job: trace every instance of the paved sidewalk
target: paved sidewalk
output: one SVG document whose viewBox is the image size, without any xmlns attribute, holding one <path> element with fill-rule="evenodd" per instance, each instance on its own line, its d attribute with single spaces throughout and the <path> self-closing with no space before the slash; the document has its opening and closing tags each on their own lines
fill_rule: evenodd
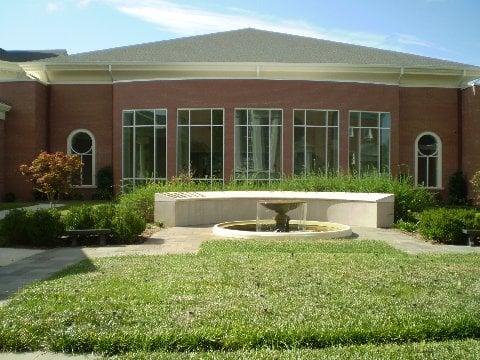
<svg viewBox="0 0 480 360">
<path fill-rule="evenodd" d="M 9 265 L 15 262 L 34 255 L 44 251 L 44 250 L 35 249 L 17 248 L 0 248 L 0 267 L 4 266 Z"/>
</svg>

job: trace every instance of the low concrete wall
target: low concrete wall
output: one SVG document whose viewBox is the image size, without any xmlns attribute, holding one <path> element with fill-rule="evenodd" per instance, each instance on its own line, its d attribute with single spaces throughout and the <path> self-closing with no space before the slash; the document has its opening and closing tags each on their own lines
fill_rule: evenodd
<svg viewBox="0 0 480 360">
<path fill-rule="evenodd" d="M 299 199 L 307 201 L 307 220 L 335 222 L 352 226 L 360 226 L 386 228 L 392 226 L 394 219 L 394 194 L 364 193 L 308 192 L 256 191 L 226 191 L 224 192 L 211 192 L 157 193 L 155 197 L 155 221 L 163 223 L 166 227 L 177 226 L 183 226 L 204 225 L 237 220 L 254 220 L 256 216 L 256 205 L 258 200 L 288 199 Z"/>
</svg>

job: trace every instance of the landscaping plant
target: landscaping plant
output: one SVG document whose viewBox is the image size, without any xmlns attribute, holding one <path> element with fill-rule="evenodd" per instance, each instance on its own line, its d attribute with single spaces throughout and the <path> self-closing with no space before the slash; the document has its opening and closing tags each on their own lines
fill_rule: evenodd
<svg viewBox="0 0 480 360">
<path fill-rule="evenodd" d="M 436 204 L 435 195 L 427 189 L 420 187 L 415 187 L 410 177 L 395 178 L 388 175 L 370 174 L 358 176 L 339 174 L 316 174 L 303 177 L 293 177 L 271 182 L 247 181 L 232 181 L 228 183 L 216 182 L 211 183 L 205 182 L 182 181 L 178 180 L 161 183 L 153 183 L 138 187 L 120 196 L 120 203 L 139 213 L 148 222 L 153 222 L 154 208 L 154 197 L 155 193 L 169 192 L 223 190 L 239 191 L 258 190 L 311 191 L 365 192 L 374 193 L 391 193 L 395 195 L 395 220 L 415 221 L 415 214 Z"/>
<path fill-rule="evenodd" d="M 436 208 L 434 209 L 426 210 L 420 214 L 420 220 L 418 226 L 418 230 L 421 235 L 428 239 L 448 244 L 465 244 L 465 240 L 461 229 L 473 229 L 475 226 L 476 209 L 452 208 Z"/>
<path fill-rule="evenodd" d="M 470 182 L 471 182 L 472 189 L 474 197 L 475 203 L 478 205 L 480 205 L 480 170 L 475 173 Z"/>
<path fill-rule="evenodd" d="M 62 195 L 68 194 L 71 191 L 73 178 L 78 174 L 82 166 L 82 163 L 79 156 L 74 155 L 70 155 L 60 152 L 50 153 L 42 152 L 29 164 L 24 164 L 19 167 L 20 171 L 32 184 L 35 191 L 45 194 L 51 205 Z"/>
<path fill-rule="evenodd" d="M 65 230 L 65 226 L 61 219 L 60 212 L 54 209 L 44 209 L 33 211 L 21 209 L 12 209 L 0 223 L 0 233 L 3 238 L 3 246 L 16 246 L 21 245 L 39 247 L 53 247 L 61 244 L 59 237 Z"/>
<path fill-rule="evenodd" d="M 462 171 L 458 171 L 450 176 L 448 186 L 448 203 L 451 205 L 464 205 L 467 203 L 468 191 L 467 181 Z"/>
</svg>

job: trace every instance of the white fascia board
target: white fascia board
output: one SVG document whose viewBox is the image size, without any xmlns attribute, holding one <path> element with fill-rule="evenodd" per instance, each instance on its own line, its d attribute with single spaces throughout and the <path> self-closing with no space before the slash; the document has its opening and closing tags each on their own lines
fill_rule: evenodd
<svg viewBox="0 0 480 360">
<path fill-rule="evenodd" d="M 480 70 L 424 66 L 414 66 L 406 67 L 386 65 L 374 65 L 366 64 L 362 65 L 342 64 L 283 63 L 245 62 L 232 63 L 218 62 L 185 62 L 179 63 L 131 62 L 86 62 L 64 63 L 32 62 L 19 64 L 27 73 L 44 73 L 43 78 L 48 79 L 52 73 L 60 74 L 67 77 L 69 72 L 77 72 L 76 79 L 71 79 L 71 83 L 90 83 L 96 80 L 88 78 L 94 73 L 108 73 L 109 79 L 115 73 L 129 72 L 133 74 L 137 71 L 142 73 L 141 80 L 145 80 L 145 72 L 152 71 L 152 79 L 159 79 L 158 73 L 165 72 L 178 73 L 178 78 L 202 78 L 202 72 L 206 72 L 205 78 L 216 78 L 214 74 L 219 74 L 219 78 L 225 78 L 225 73 L 231 72 L 237 74 L 230 78 L 250 77 L 252 73 L 257 74 L 257 78 L 269 79 L 269 73 L 283 73 L 292 75 L 289 79 L 295 78 L 295 74 L 300 74 L 299 80 L 308 80 L 308 73 L 313 75 L 324 73 L 334 76 L 328 81 L 335 81 L 335 74 L 352 74 L 352 81 L 355 82 L 356 75 L 361 74 L 366 79 L 370 73 L 372 77 L 372 83 L 379 81 L 374 77 L 383 74 L 387 76 L 398 75 L 399 80 L 395 85 L 408 86 L 408 80 L 399 81 L 402 77 L 415 76 L 426 76 L 439 79 L 450 77 L 458 77 L 459 88 L 473 79 L 480 78 Z M 85 79 L 79 79 L 77 74 L 85 72 Z M 445 82 L 445 87 L 451 87 L 451 80 Z M 443 86 L 436 81 L 432 81 L 438 88 Z M 338 78 L 339 81 L 346 82 L 345 76 Z M 100 81 L 104 83 L 110 83 L 114 82 L 112 77 L 112 81 Z M 193 72 L 197 73 L 192 77 Z M 389 85 L 393 84 L 389 81 Z"/>
</svg>

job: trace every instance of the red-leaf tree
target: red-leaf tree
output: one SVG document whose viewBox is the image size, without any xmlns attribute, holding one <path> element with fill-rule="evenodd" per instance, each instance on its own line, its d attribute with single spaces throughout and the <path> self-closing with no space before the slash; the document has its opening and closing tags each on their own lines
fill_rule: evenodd
<svg viewBox="0 0 480 360">
<path fill-rule="evenodd" d="M 29 164 L 24 164 L 19 167 L 20 171 L 23 175 L 28 177 L 29 181 L 33 184 L 34 189 L 46 195 L 51 205 L 61 195 L 69 193 L 72 187 L 73 178 L 77 176 L 83 164 L 78 156 L 74 155 L 69 155 L 61 152 L 49 153 L 43 151 Z"/>
</svg>

